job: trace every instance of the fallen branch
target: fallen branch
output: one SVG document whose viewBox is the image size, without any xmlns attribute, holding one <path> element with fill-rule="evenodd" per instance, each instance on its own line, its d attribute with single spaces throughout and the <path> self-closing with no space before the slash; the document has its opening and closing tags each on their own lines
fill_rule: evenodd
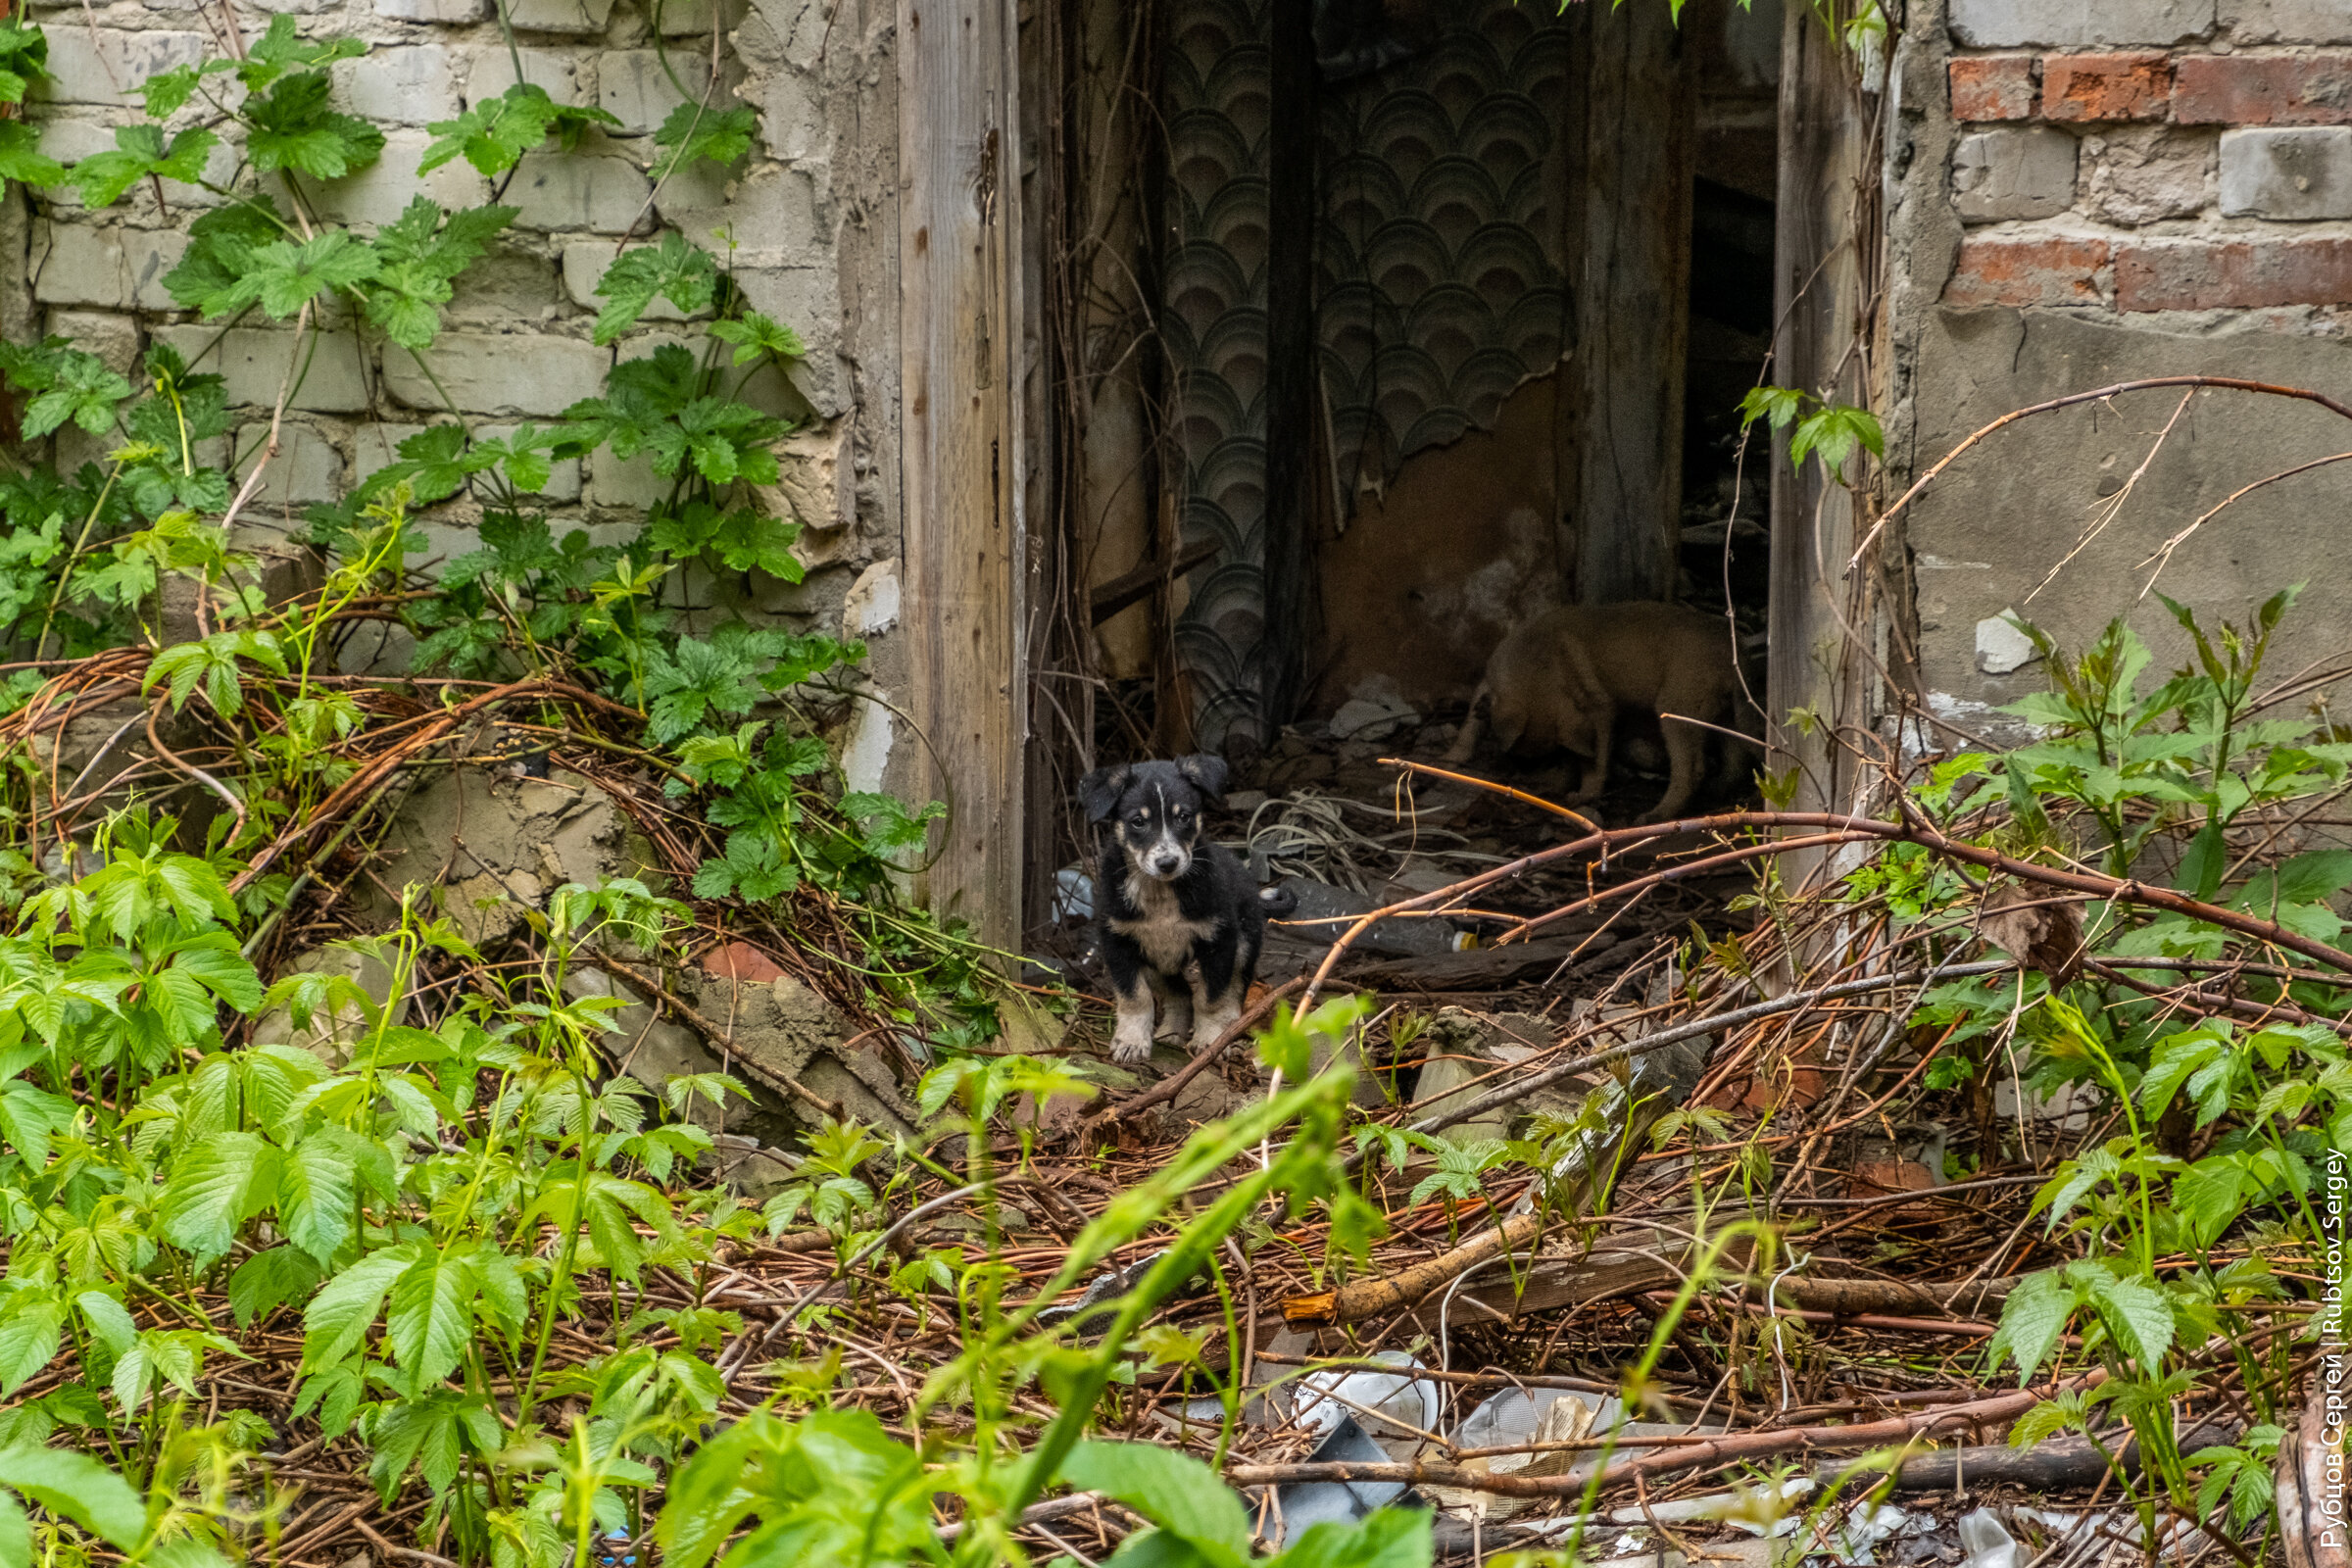
<svg viewBox="0 0 2352 1568">
<path fill-rule="evenodd" d="M 2092 1388 L 2106 1379 L 2104 1368 L 2059 1385 L 2018 1392 L 1873 1423 L 1725 1434 L 1708 1443 L 1668 1448 L 1609 1465 L 1597 1478 L 1600 1490 L 1686 1471 L 1712 1470 L 1786 1453 L 1847 1451 L 1898 1445 L 1954 1431 L 2005 1425 L 2061 1391 Z M 1280 1485 L 1298 1482 L 1383 1482 L 1441 1487 L 1511 1496 L 1554 1498 L 1583 1494 L 1595 1478 L 1580 1474 L 1538 1476 L 1470 1470 L 1451 1464 L 1413 1460 L 1389 1462 L 1311 1462 L 1228 1466 L 1225 1479 L 1237 1487 Z"/>
</svg>

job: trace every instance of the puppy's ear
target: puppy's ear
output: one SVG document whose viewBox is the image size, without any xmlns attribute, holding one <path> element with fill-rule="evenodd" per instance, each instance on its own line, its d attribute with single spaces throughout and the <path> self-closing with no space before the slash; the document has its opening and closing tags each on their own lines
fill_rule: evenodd
<svg viewBox="0 0 2352 1568">
<path fill-rule="evenodd" d="M 1102 822 L 1110 815 L 1129 784 L 1132 774 L 1129 766 L 1122 764 L 1097 769 L 1083 779 L 1079 787 L 1079 797 L 1090 822 Z"/>
<path fill-rule="evenodd" d="M 1228 765 L 1222 758 L 1211 754 L 1200 754 L 1180 759 L 1176 764 L 1179 773 L 1214 803 L 1220 803 L 1229 775 Z"/>
</svg>

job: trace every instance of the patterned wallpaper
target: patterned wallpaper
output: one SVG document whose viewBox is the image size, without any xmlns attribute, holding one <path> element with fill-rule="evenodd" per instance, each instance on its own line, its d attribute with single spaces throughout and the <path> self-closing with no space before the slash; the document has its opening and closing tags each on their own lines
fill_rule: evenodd
<svg viewBox="0 0 2352 1568">
<path fill-rule="evenodd" d="M 1471 0 L 1379 70 L 1322 83 L 1316 283 L 1324 408 L 1338 494 L 1385 484 L 1411 454 L 1492 424 L 1500 403 L 1526 376 L 1549 370 L 1564 347 L 1567 314 L 1558 209 L 1548 160 L 1567 83 L 1569 33 L 1549 6 Z M 1175 378 L 1183 543 L 1215 541 L 1219 555 L 1193 575 L 1191 603 L 1176 631 L 1178 653 L 1193 677 L 1200 741 L 1212 747 L 1265 739 L 1258 732 L 1256 657 L 1264 622 L 1268 9 L 1275 0 L 1180 0 L 1164 78 L 1170 155 L 1163 332 Z"/>
</svg>

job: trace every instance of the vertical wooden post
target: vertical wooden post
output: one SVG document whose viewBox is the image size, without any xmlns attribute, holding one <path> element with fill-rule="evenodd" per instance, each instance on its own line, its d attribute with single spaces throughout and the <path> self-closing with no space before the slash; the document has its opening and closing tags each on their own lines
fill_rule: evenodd
<svg viewBox="0 0 2352 1568">
<path fill-rule="evenodd" d="M 1849 404 L 1872 402 L 1866 369 L 1875 347 L 1863 318 L 1878 249 L 1875 162 L 1851 70 L 1828 28 L 1807 5 L 1787 8 L 1779 119 L 1780 145 L 1773 380 Z M 1869 652 L 1856 639 L 1873 635 L 1876 612 L 1865 582 L 1844 569 L 1854 542 L 1855 497 L 1812 460 L 1799 471 L 1788 460 L 1788 431 L 1774 439 L 1771 462 L 1771 593 L 1767 702 L 1774 769 L 1799 768 L 1796 809 L 1848 810 L 1858 782 L 1847 749 L 1831 743 L 1830 729 L 1867 729 L 1873 690 Z M 1790 882 L 1800 881 L 1810 862 L 1790 867 Z M 1812 715 L 1807 723 L 1791 723 L 1794 709 Z"/>
<path fill-rule="evenodd" d="M 1585 5 L 1581 122 L 1573 132 L 1584 157 L 1572 173 L 1582 185 L 1574 207 L 1580 221 L 1569 230 L 1578 324 L 1575 342 L 1577 598 L 1588 605 L 1672 597 L 1677 575 L 1692 191 L 1695 164 L 1695 91 L 1681 33 L 1656 7 Z"/>
<path fill-rule="evenodd" d="M 1023 849 L 1022 756 L 1028 734 L 1023 564 L 1020 270 L 1016 0 L 899 0 L 904 626 L 908 654 L 909 712 L 922 735 L 906 742 L 908 778 L 943 779 L 951 816 L 934 834 L 933 860 L 914 891 L 936 910 L 971 919 L 984 941 L 1009 947 L 1019 939 Z"/>
<path fill-rule="evenodd" d="M 1259 655 L 1261 689 L 1258 741 L 1270 746 L 1301 698 L 1312 631 L 1311 536 L 1316 522 L 1314 468 L 1325 444 L 1319 439 L 1318 395 L 1322 371 L 1315 322 L 1314 256 L 1319 218 L 1316 174 L 1318 126 L 1313 7 L 1304 0 L 1275 0 L 1271 8 L 1268 129 L 1265 485 L 1263 636 Z"/>
</svg>

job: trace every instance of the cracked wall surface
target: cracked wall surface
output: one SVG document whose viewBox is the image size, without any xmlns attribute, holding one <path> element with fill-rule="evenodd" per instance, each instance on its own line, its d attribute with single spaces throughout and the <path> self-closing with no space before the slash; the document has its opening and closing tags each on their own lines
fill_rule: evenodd
<svg viewBox="0 0 2352 1568">
<path fill-rule="evenodd" d="M 2132 378 L 2197 373 L 2305 386 L 2346 400 L 2352 379 L 2352 6 L 2328 0 L 1911 0 L 1901 21 L 1887 147 L 1888 315 L 1895 357 L 1886 409 L 1895 492 L 1978 428 L 2012 409 Z M 2162 547 L 2245 484 L 2351 444 L 2352 426 L 2313 406 L 2227 391 L 2150 392 L 2036 417 L 1997 435 L 1926 491 L 1904 526 L 1917 596 L 1921 684 L 1934 712 L 1983 733 L 2002 730 L 1997 709 L 2045 682 L 2001 617 L 2014 611 L 2079 648 L 2112 615 L 2127 614 L 2168 666 L 2185 644 L 2156 594 L 2170 594 L 2207 617 L 2240 617 L 2277 588 L 2311 583 L 2272 658 L 2280 674 L 2352 642 L 2352 606 L 2333 587 L 2352 564 L 2352 466 L 2322 469 L 2262 489 L 2193 529 L 2157 571 Z"/>
<path fill-rule="evenodd" d="M 142 120 L 134 90 L 149 74 L 220 52 L 231 24 L 250 40 L 279 12 L 293 12 L 306 38 L 362 38 L 370 53 L 333 68 L 337 105 L 385 130 L 383 158 L 348 179 L 305 182 L 320 213 L 366 231 L 392 219 L 419 192 L 453 207 L 499 200 L 519 210 L 514 224 L 463 279 L 424 364 L 349 319 L 329 320 L 307 349 L 289 400 L 286 437 L 244 522 L 280 532 L 391 459 L 398 440 L 448 415 L 443 389 L 468 422 L 493 436 L 596 393 L 609 367 L 672 341 L 700 347 L 703 328 L 662 301 L 614 348 L 594 345 L 595 286 L 619 250 L 675 230 L 729 262 L 749 305 L 797 329 L 809 353 L 789 376 L 756 376 L 745 399 L 804 422 L 783 450 L 784 481 L 760 501 L 802 523 L 800 585 L 760 576 L 690 586 L 695 602 L 840 633 L 851 585 L 895 559 L 899 529 L 896 6 L 889 0 L 508 0 L 513 48 L 490 0 L 269 0 L 233 8 L 215 0 L 113 0 L 113 4 L 32 5 L 49 37 L 51 74 L 26 106 L 48 155 L 68 163 L 114 146 L 113 129 Z M 150 342 L 168 342 L 225 377 L 243 415 L 233 438 L 240 472 L 254 462 L 293 358 L 294 332 L 255 317 L 224 331 L 175 308 L 161 281 L 185 249 L 184 225 L 223 197 L 191 185 L 147 183 L 105 212 L 84 211 L 69 187 L 37 194 L 0 228 L 30 285 L 0 312 L 9 329 L 57 332 L 126 369 Z M 461 160 L 417 175 L 428 128 L 512 84 L 517 69 L 562 103 L 605 109 L 621 122 L 564 155 L 549 146 L 495 181 Z M 658 488 L 649 466 L 599 455 L 561 466 L 547 495 L 557 534 L 581 526 L 601 542 L 627 538 Z M 749 104 L 760 116 L 751 154 L 725 171 L 705 162 L 654 188 L 652 133 L 675 106 L 710 89 L 713 107 Z M 435 559 L 471 549 L 480 508 L 460 499 L 419 514 Z M 215 183 L 250 188 L 232 124 L 206 173 Z M 63 466 L 103 456 L 103 442 L 70 433 L 57 441 Z M 893 683 L 886 636 L 871 678 Z"/>
</svg>

